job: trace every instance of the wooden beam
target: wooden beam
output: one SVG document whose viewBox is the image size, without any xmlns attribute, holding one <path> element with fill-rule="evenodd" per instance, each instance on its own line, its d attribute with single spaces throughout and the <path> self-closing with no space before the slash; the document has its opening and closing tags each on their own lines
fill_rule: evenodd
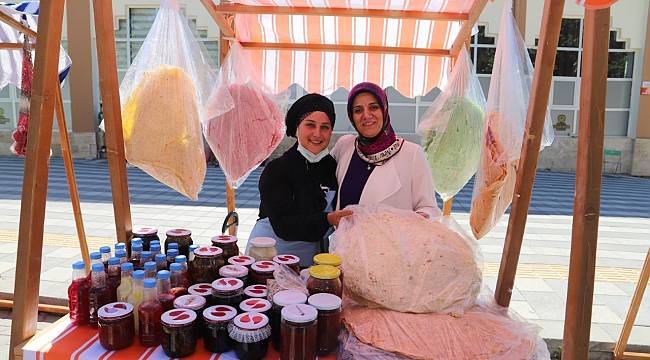
<svg viewBox="0 0 650 360">
<path fill-rule="evenodd" d="M 10 49 L 17 50 L 22 50 L 24 45 L 21 43 L 0 43 L 0 49 L 5 50 L 12 50 Z"/>
<path fill-rule="evenodd" d="M 0 21 L 4 22 L 18 31 L 28 35 L 35 40 L 38 34 L 33 30 L 24 25 L 20 22 L 16 20 L 10 15 L 0 11 Z"/>
<path fill-rule="evenodd" d="M 446 216 L 451 215 L 453 202 L 453 198 L 450 198 L 450 199 L 444 202 L 443 205 L 443 215 Z"/>
<path fill-rule="evenodd" d="M 517 23 L 518 29 L 525 41 L 526 20 L 527 10 L 527 0 L 513 0 L 513 14 Z"/>
<path fill-rule="evenodd" d="M 467 21 L 464 22 L 456 37 L 452 46 L 450 50 L 451 56 L 456 57 L 466 39 L 471 36 L 471 32 L 474 25 L 478 19 L 486 4 L 488 0 L 475 0 L 470 8 Z"/>
<path fill-rule="evenodd" d="M 625 352 L 621 355 L 622 356 L 614 359 L 617 360 L 646 360 L 650 359 L 650 354 L 645 353 L 629 352 Z"/>
<path fill-rule="evenodd" d="M 402 47 L 368 46 L 333 44 L 308 44 L 286 43 L 243 42 L 241 42 L 242 47 L 249 49 L 263 49 L 286 50 L 311 51 L 351 52 L 355 53 L 359 52 L 366 53 L 393 54 L 414 55 L 437 56 L 442 56 L 446 57 L 450 56 L 450 51 L 446 49 L 437 49 Z"/>
<path fill-rule="evenodd" d="M 230 38 L 235 38 L 235 33 L 233 29 L 229 23 L 224 15 L 216 10 L 216 6 L 212 0 L 201 0 L 201 2 L 209 14 L 213 19 L 218 26 L 223 37 Z"/>
<path fill-rule="evenodd" d="M 608 49 L 610 10 L 606 8 L 597 10 L 586 9 L 584 20 L 584 38 L 580 102 L 580 112 L 578 132 L 578 144 L 574 207 L 569 274 L 563 340 L 563 359 L 584 359 L 588 358 L 598 233 L 603 156 L 605 108 L 608 62 Z"/>
<path fill-rule="evenodd" d="M 535 178 L 540 146 L 548 103 L 548 98 L 551 85 L 563 10 L 564 0 L 545 1 L 536 61 L 537 67 L 534 74 L 527 114 L 526 127 L 523 140 L 516 180 L 513 199 L 495 293 L 496 302 L 502 306 L 509 306 L 528 214 L 533 185 Z"/>
<path fill-rule="evenodd" d="M 465 21 L 469 19 L 469 13 L 437 12 L 400 10 L 359 9 L 334 8 L 312 7 L 278 6 L 256 6 L 228 3 L 223 3 L 214 6 L 214 10 L 218 13 L 237 14 L 262 14 L 285 15 L 301 15 L 324 16 L 351 17 L 382 18 L 411 19 L 443 21 Z"/>
<path fill-rule="evenodd" d="M 119 92 L 119 84 L 117 76 L 116 56 L 113 23 L 112 1 L 100 0 L 94 0 L 93 5 L 95 29 L 97 41 L 97 54 L 99 69 L 101 99 L 103 103 L 107 153 L 111 183 L 117 240 L 124 243 L 132 236 L 132 223 L 128 188 L 128 184 L 122 127 L 121 108 Z"/>
<path fill-rule="evenodd" d="M 43 312 L 55 314 L 68 314 L 69 310 L 68 306 L 55 305 L 51 304 L 47 304 L 39 303 L 38 306 L 38 311 Z M 11 300 L 0 299 L 0 308 L 7 309 L 13 309 L 15 306 L 15 301 Z"/>
<path fill-rule="evenodd" d="M 21 343 L 35 334 L 37 329 L 38 306 L 46 196 L 47 196 L 48 171 L 55 100 L 55 88 L 54 84 L 58 84 L 58 65 L 64 6 L 64 0 L 50 0 L 41 3 L 38 26 L 42 31 L 38 38 L 35 58 L 33 84 L 30 106 L 31 115 L 28 130 L 28 135 L 21 200 L 21 207 L 15 277 L 14 296 L 22 301 L 17 302 L 12 316 L 10 348 L 10 358 L 14 358 L 14 348 Z"/>
</svg>

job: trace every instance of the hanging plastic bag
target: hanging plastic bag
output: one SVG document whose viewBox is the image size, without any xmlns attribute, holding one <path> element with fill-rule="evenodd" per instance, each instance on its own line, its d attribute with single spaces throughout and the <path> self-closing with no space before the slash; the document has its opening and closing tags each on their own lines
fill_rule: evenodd
<svg viewBox="0 0 650 360">
<path fill-rule="evenodd" d="M 475 237 L 479 239 L 489 232 L 498 222 L 512 201 L 525 127 L 533 75 L 533 67 L 523 40 L 512 13 L 512 0 L 504 1 L 495 57 L 487 103 L 487 111 L 480 163 L 475 180 L 470 216 L 470 224 Z M 541 142 L 541 150 L 553 143 L 554 134 L 551 119 L 547 111 Z"/>
<path fill-rule="evenodd" d="M 205 137 L 226 177 L 229 184 L 235 188 L 242 184 L 248 175 L 265 160 L 269 157 L 279 144 L 284 136 L 285 129 L 284 118 L 285 108 L 288 98 L 288 92 L 275 96 L 254 76 L 254 69 L 251 64 L 249 52 L 243 49 L 237 42 L 233 42 L 220 70 L 217 83 L 211 94 L 206 107 L 207 116 L 203 128 Z"/>
<path fill-rule="evenodd" d="M 209 94 L 209 88 L 216 78 L 207 61 L 207 52 L 194 37 L 186 19 L 181 13 L 177 0 L 162 0 L 154 22 L 142 46 L 120 85 L 125 153 L 127 161 L 143 170 L 156 179 L 191 199 L 196 200 L 203 183 L 206 171 L 206 165 L 200 125 L 203 114 L 203 105 Z"/>
<path fill-rule="evenodd" d="M 429 163 L 435 189 L 445 202 L 457 194 L 475 173 L 479 162 L 481 150 L 481 141 L 484 129 L 484 114 L 486 106 L 486 101 L 479 81 L 476 75 L 467 50 L 463 47 L 456 61 L 447 86 L 436 98 L 423 116 L 418 128 L 418 133 L 423 136 L 423 147 Z"/>
</svg>

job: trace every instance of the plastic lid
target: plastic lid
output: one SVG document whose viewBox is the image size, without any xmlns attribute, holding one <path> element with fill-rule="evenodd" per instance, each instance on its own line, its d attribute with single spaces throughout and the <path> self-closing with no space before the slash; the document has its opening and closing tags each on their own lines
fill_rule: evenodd
<svg viewBox="0 0 650 360">
<path fill-rule="evenodd" d="M 144 280 L 144 288 L 156 288 L 156 279 L 150 278 L 148 278 Z"/>
<path fill-rule="evenodd" d="M 160 245 L 160 240 L 159 240 L 154 239 L 150 241 L 150 245 L 151 245 L 155 244 Z"/>
<path fill-rule="evenodd" d="M 131 243 L 132 245 L 136 243 L 142 244 L 143 243 L 143 239 L 139 237 L 135 237 L 131 239 Z"/>
<path fill-rule="evenodd" d="M 174 258 L 179 255 L 178 249 L 174 249 L 170 248 L 169 250 L 168 248 L 166 255 L 169 257 L 174 257 Z"/>
<path fill-rule="evenodd" d="M 295 304 L 304 304 L 307 300 L 307 295 L 306 295 L 300 291 L 296 290 L 283 290 L 274 294 L 273 299 L 273 303 L 279 306 L 285 306 Z"/>
<path fill-rule="evenodd" d="M 313 321 L 317 319 L 318 313 L 317 309 L 311 305 L 305 304 L 293 304 L 284 307 L 281 311 L 282 318 L 288 321 L 295 323 L 305 323 Z"/>
<path fill-rule="evenodd" d="M 156 268 L 156 263 L 151 261 L 149 261 L 144 264 L 144 270 L 146 271 L 151 270 L 155 270 Z"/>
<path fill-rule="evenodd" d="M 175 257 L 175 263 L 185 263 L 187 261 L 187 257 L 184 255 L 179 255 Z"/>
<path fill-rule="evenodd" d="M 127 257 L 127 254 L 125 249 L 117 249 L 115 252 L 115 256 L 118 258 L 123 258 Z"/>
<path fill-rule="evenodd" d="M 190 253 L 193 253 L 195 249 L 199 248 L 200 246 L 197 244 L 193 244 L 189 246 L 189 249 Z"/>
<path fill-rule="evenodd" d="M 309 273 L 312 277 L 325 280 L 334 279 L 338 278 L 340 275 L 340 270 L 334 266 L 326 265 L 314 265 L 309 268 Z"/>
<path fill-rule="evenodd" d="M 169 243 L 167 246 L 168 249 L 173 249 L 178 250 L 179 246 L 178 243 L 171 242 L 173 243 Z"/>
<path fill-rule="evenodd" d="M 222 278 L 216 280 L 212 282 L 212 288 L 217 291 L 234 291 L 243 288 L 244 284 L 242 280 L 235 278 Z"/>
<path fill-rule="evenodd" d="M 179 263 L 173 263 L 171 264 L 170 264 L 169 268 L 171 272 L 177 271 L 181 271 L 182 269 L 182 265 Z"/>
<path fill-rule="evenodd" d="M 258 261 L 251 265 L 252 270 L 259 272 L 266 273 L 270 273 L 278 269 L 279 265 L 276 263 L 272 261 Z"/>
<path fill-rule="evenodd" d="M 239 255 L 231 257 L 228 259 L 228 263 L 235 265 L 249 266 L 253 264 L 256 260 L 252 257 L 245 255 Z"/>
<path fill-rule="evenodd" d="M 133 229 L 133 234 L 136 235 L 152 235 L 157 234 L 158 230 L 158 228 L 145 226 L 146 227 L 141 227 L 134 230 Z"/>
<path fill-rule="evenodd" d="M 113 319 L 123 317 L 128 315 L 133 312 L 134 308 L 131 304 L 124 302 L 114 302 L 105 305 L 99 308 L 98 313 L 98 317 L 104 319 Z"/>
<path fill-rule="evenodd" d="M 85 263 L 82 261 L 77 261 L 72 264 L 72 268 L 75 270 L 81 270 L 85 269 Z"/>
<path fill-rule="evenodd" d="M 224 252 L 221 248 L 213 246 L 205 246 L 196 249 L 192 252 L 197 256 L 202 257 L 216 257 L 222 254 Z"/>
<path fill-rule="evenodd" d="M 90 255 L 90 259 L 92 260 L 96 260 L 101 259 L 101 253 L 99 252 L 91 252 Z"/>
<path fill-rule="evenodd" d="M 121 243 L 119 242 L 114 244 L 114 247 L 116 251 L 120 249 L 126 249 L 126 245 L 125 243 Z"/>
<path fill-rule="evenodd" d="M 342 304 L 342 299 L 336 295 L 327 293 L 318 293 L 313 295 L 308 298 L 308 303 L 316 308 L 315 309 L 328 311 L 329 310 L 335 310 L 340 308 Z"/>
<path fill-rule="evenodd" d="M 139 280 L 144 279 L 144 275 L 145 275 L 143 270 L 137 270 L 133 272 L 133 279 Z"/>
<path fill-rule="evenodd" d="M 219 275 L 223 277 L 231 277 L 240 278 L 248 275 L 248 270 L 249 269 L 244 266 L 238 265 L 226 265 L 219 268 Z"/>
<path fill-rule="evenodd" d="M 212 287 L 211 284 L 207 283 L 196 283 L 198 284 L 191 285 L 188 290 L 188 294 L 195 295 L 206 296 L 210 295 L 212 291 Z"/>
<path fill-rule="evenodd" d="M 160 280 L 166 280 L 170 278 L 170 272 L 166 270 L 159 270 L 157 274 L 157 278 Z"/>
<path fill-rule="evenodd" d="M 165 261 L 166 263 L 166 255 L 164 254 L 159 253 L 157 254 L 156 254 L 155 258 L 155 262 L 159 262 L 160 260 L 160 262 Z"/>
<path fill-rule="evenodd" d="M 111 248 L 108 246 L 101 246 L 99 249 L 100 253 L 104 254 L 105 253 L 109 253 L 111 252 Z"/>
<path fill-rule="evenodd" d="M 279 264 L 291 265 L 299 263 L 300 259 L 298 256 L 292 255 L 287 255 L 278 255 L 274 257 L 273 256 L 273 261 Z"/>
<path fill-rule="evenodd" d="M 119 265 L 120 263 L 120 258 L 116 257 L 110 257 L 108 261 L 108 265 Z"/>
<path fill-rule="evenodd" d="M 151 251 L 147 251 L 149 250 L 145 251 L 142 251 L 141 253 L 141 257 L 144 258 L 151 258 L 152 256 L 152 255 Z"/>
<path fill-rule="evenodd" d="M 268 289 L 266 285 L 253 285 L 246 287 L 244 290 L 244 294 L 249 297 L 254 298 L 266 298 L 268 294 Z"/>
<path fill-rule="evenodd" d="M 253 246 L 263 248 L 274 247 L 276 244 L 276 240 L 272 238 L 268 237 L 257 237 L 250 240 L 251 242 L 251 246 Z"/>
<path fill-rule="evenodd" d="M 135 251 L 142 251 L 143 246 L 142 243 L 139 242 L 135 243 L 132 242 L 132 250 Z"/>
<path fill-rule="evenodd" d="M 231 306 L 223 305 L 214 305 L 216 306 L 211 306 L 207 308 L 203 311 L 203 316 L 206 321 L 213 322 L 220 322 L 229 321 L 234 318 L 237 314 L 237 310 Z"/>
<path fill-rule="evenodd" d="M 242 301 L 238 307 L 244 312 L 265 312 L 271 309 L 272 305 L 268 300 L 260 298 L 253 298 Z"/>
<path fill-rule="evenodd" d="M 150 245 L 150 249 L 152 252 L 155 251 L 159 252 L 161 249 L 161 248 L 160 244 L 151 243 Z"/>
<path fill-rule="evenodd" d="M 206 305 L 206 300 L 203 296 L 199 295 L 182 295 L 174 300 L 173 304 L 175 308 L 181 308 L 185 309 L 198 310 L 202 308 Z"/>
<path fill-rule="evenodd" d="M 187 309 L 173 309 L 167 311 L 161 315 L 161 322 L 165 325 L 171 326 L 173 327 L 186 325 L 191 324 L 196 320 L 197 316 L 195 312 L 191 310 Z"/>
<path fill-rule="evenodd" d="M 189 236 L 191 235 L 191 231 L 187 229 L 182 229 L 178 228 L 180 229 L 171 229 L 166 232 L 167 237 L 168 236 L 179 237 Z"/>
<path fill-rule="evenodd" d="M 130 262 L 125 262 L 120 265 L 121 267 L 121 271 L 133 271 L 134 268 L 132 263 Z"/>
<path fill-rule="evenodd" d="M 243 329 L 249 330 L 253 330 L 260 329 L 268 325 L 269 321 L 268 317 L 263 314 L 254 312 L 252 313 L 243 313 L 236 316 L 233 321 L 236 326 Z"/>
<path fill-rule="evenodd" d="M 96 264 L 92 264 L 91 269 L 94 272 L 104 271 L 104 265 L 100 263 L 94 263 Z"/>
<path fill-rule="evenodd" d="M 340 266 L 342 262 L 342 261 L 341 257 L 335 254 L 327 253 L 320 253 L 322 254 L 318 254 L 313 257 L 313 262 L 317 265 L 321 265 Z"/>
<path fill-rule="evenodd" d="M 228 235 L 218 235 L 211 238 L 211 242 L 215 244 L 226 244 L 235 243 L 237 242 L 237 238 L 236 236 Z"/>
</svg>

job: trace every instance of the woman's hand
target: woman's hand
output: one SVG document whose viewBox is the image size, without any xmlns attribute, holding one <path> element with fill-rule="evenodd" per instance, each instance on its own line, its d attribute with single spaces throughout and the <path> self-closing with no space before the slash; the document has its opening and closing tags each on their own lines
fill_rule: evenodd
<svg viewBox="0 0 650 360">
<path fill-rule="evenodd" d="M 338 226 L 341 219 L 342 218 L 346 216 L 352 215 L 352 211 L 350 210 L 336 210 L 338 211 L 329 212 L 327 215 L 327 220 L 329 224 L 336 227 Z"/>
</svg>

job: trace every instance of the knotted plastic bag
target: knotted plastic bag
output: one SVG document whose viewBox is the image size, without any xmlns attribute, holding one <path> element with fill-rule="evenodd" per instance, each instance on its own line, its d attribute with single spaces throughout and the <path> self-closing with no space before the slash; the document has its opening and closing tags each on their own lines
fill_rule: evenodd
<svg viewBox="0 0 650 360">
<path fill-rule="evenodd" d="M 418 133 L 423 136 L 423 147 L 430 166 L 435 189 L 444 201 L 448 200 L 457 194 L 474 174 L 479 163 L 484 124 L 484 114 L 486 106 L 486 101 L 481 86 L 465 48 L 463 47 L 456 61 L 447 86 L 436 98 L 430 107 L 426 111 L 418 128 Z"/>
<path fill-rule="evenodd" d="M 156 179 L 191 199 L 196 200 L 203 183 L 206 171 L 206 165 L 201 132 L 201 119 L 203 115 L 203 106 L 209 94 L 209 89 L 216 78 L 207 61 L 207 52 L 195 38 L 176 0 L 163 0 L 152 26 L 142 46 L 120 85 L 120 93 L 125 151 L 127 161 L 143 170 Z"/>
</svg>

